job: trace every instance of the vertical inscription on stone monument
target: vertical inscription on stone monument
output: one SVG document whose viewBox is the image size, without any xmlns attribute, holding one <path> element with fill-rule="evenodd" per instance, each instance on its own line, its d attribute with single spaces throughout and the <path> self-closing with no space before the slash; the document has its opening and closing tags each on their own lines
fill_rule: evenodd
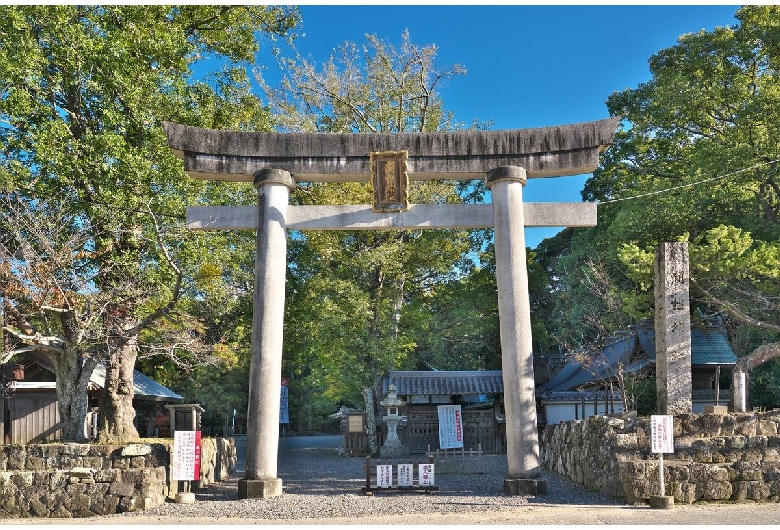
<svg viewBox="0 0 780 530">
<path fill-rule="evenodd" d="M 674 415 L 692 412 L 691 347 L 689 300 L 689 260 L 687 242 L 677 243 L 662 243 L 656 251 L 655 262 L 655 321 L 657 412 L 663 415 Z"/>
</svg>

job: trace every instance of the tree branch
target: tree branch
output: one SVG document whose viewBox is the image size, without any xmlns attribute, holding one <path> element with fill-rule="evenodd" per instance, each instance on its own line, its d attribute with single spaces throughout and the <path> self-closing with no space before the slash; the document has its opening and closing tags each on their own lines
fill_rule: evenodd
<svg viewBox="0 0 780 530">
<path fill-rule="evenodd" d="M 780 331 L 780 325 L 777 325 L 758 320 L 748 315 L 737 308 L 734 304 L 720 299 L 713 295 L 706 289 L 697 282 L 695 278 L 691 275 L 689 279 L 701 292 L 707 301 L 717 306 L 722 308 L 729 314 L 740 321 L 748 325 L 763 329 L 775 331 Z"/>
</svg>

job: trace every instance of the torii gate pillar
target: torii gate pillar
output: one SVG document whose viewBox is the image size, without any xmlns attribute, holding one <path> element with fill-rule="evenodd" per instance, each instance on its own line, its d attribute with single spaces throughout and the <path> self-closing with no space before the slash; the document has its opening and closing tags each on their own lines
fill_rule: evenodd
<svg viewBox="0 0 780 530">
<path fill-rule="evenodd" d="M 255 304 L 253 315 L 247 422 L 247 446 L 254 449 L 247 452 L 245 477 L 238 482 L 238 498 L 266 498 L 282 494 L 282 480 L 277 477 L 278 426 L 280 401 L 279 384 L 282 376 L 283 324 L 285 299 L 286 249 L 287 240 L 286 217 L 290 190 L 295 184 L 289 172 L 283 170 L 265 169 L 255 173 L 253 183 L 258 192 L 258 203 L 256 236 L 257 252 L 255 262 Z"/>
<path fill-rule="evenodd" d="M 539 449 L 537 430 L 527 428 L 537 424 L 535 400 L 530 309 L 524 228 L 523 188 L 526 183 L 526 170 L 516 166 L 502 166 L 487 172 L 486 181 L 492 192 L 494 224 L 494 238 L 502 359 L 505 413 L 512 421 L 506 421 L 508 475 L 504 483 L 505 494 L 516 495 L 545 493 L 547 483 L 540 480 Z"/>
</svg>

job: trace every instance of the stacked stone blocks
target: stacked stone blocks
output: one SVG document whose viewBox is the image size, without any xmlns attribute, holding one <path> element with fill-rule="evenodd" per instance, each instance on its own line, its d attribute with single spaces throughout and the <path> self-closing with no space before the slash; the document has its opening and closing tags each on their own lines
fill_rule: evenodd
<svg viewBox="0 0 780 530">
<path fill-rule="evenodd" d="M 706 414 L 689 414 L 674 416 L 675 454 L 664 454 L 664 476 L 666 495 L 674 496 L 677 503 L 761 501 L 780 502 L 780 411 L 726 415 Z M 549 426 L 543 431 L 541 444 L 543 465 L 590 489 L 625 499 L 630 503 L 643 503 L 660 494 L 658 455 L 650 451 L 650 418 L 624 419 L 601 416 Z"/>
<path fill-rule="evenodd" d="M 58 518 L 86 517 L 149 509 L 175 497 L 178 484 L 170 479 L 171 441 L 164 440 L 156 443 L 143 443 L 120 446 L 64 443 L 33 445 L 0 445 L 0 518 L 14 518 L 35 517 Z M 235 471 L 236 457 L 233 439 L 202 439 L 201 468 L 200 480 L 194 486 L 201 487 L 227 478 Z"/>
</svg>

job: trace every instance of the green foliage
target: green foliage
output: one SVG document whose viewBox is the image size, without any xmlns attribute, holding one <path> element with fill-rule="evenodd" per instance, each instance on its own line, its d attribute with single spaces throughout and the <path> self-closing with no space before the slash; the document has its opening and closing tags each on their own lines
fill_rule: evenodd
<svg viewBox="0 0 780 530">
<path fill-rule="evenodd" d="M 657 398 L 656 379 L 653 377 L 643 377 L 639 378 L 631 377 L 626 377 L 625 382 L 625 393 L 631 398 L 630 408 L 636 411 L 638 416 L 649 416 L 657 413 Z"/>
<path fill-rule="evenodd" d="M 0 156 L 0 192 L 12 192 L 33 206 L 42 199 L 53 202 L 62 213 L 74 216 L 78 221 L 61 229 L 82 234 L 91 242 L 84 260 L 67 274 L 88 276 L 93 290 L 114 293 L 103 326 L 114 331 L 103 352 L 118 366 L 116 355 L 125 355 L 131 369 L 139 345 L 145 354 L 193 354 L 193 341 L 202 343 L 205 334 L 219 335 L 214 323 L 197 318 L 204 294 L 226 293 L 244 281 L 247 258 L 232 260 L 250 251 L 251 238 L 194 234 L 182 229 L 184 206 L 203 201 L 244 202 L 248 191 L 227 184 L 195 182 L 184 174 L 180 163 L 171 153 L 159 124 L 164 120 L 209 127 L 269 130 L 271 117 L 252 90 L 247 68 L 261 42 L 288 35 L 299 19 L 295 9 L 272 6 L 7 6 L 0 8 L 0 138 L 5 149 Z M 217 60 L 219 71 L 193 82 L 193 66 L 206 56 Z M 233 268 L 217 276 L 213 269 L 235 261 Z M 91 347 L 86 341 L 76 349 Z"/>
<path fill-rule="evenodd" d="M 420 46 L 412 43 L 408 31 L 403 33 L 400 49 L 375 35 L 366 35 L 366 41 L 363 45 L 347 42 L 336 47 L 328 61 L 320 66 L 299 55 L 294 58 L 284 58 L 279 66 L 284 70 L 279 88 L 271 88 L 259 77 L 274 108 L 281 129 L 296 132 L 404 132 L 450 130 L 462 127 L 445 107 L 437 92 L 447 80 L 466 73 L 465 67 L 457 64 L 446 70 L 440 70 L 434 65 L 437 49 L 436 45 Z"/>
<path fill-rule="evenodd" d="M 545 264 L 559 290 L 557 310 L 561 315 L 553 333 L 556 337 L 598 337 L 598 328 L 614 331 L 622 320 L 624 325 L 653 315 L 652 277 L 654 249 L 663 241 L 690 241 L 692 302 L 708 314 L 724 310 L 733 336 L 747 336 L 739 327 L 761 324 L 772 328 L 778 323 L 774 296 L 777 291 L 777 245 L 780 238 L 777 221 L 780 199 L 777 168 L 780 157 L 780 76 L 780 34 L 777 30 L 780 9 L 776 6 L 745 6 L 737 12 L 740 25 L 683 35 L 674 45 L 650 57 L 650 81 L 611 95 L 606 102 L 611 115 L 623 116 L 623 126 L 583 191 L 584 200 L 600 201 L 598 226 L 559 235 L 557 244 L 564 249 Z M 598 289 L 590 279 L 598 269 L 608 281 L 608 289 Z M 587 317 L 588 311 L 603 315 L 595 327 Z M 614 296 L 620 306 L 604 303 Z"/>
<path fill-rule="evenodd" d="M 775 359 L 763 365 L 758 367 L 751 371 L 749 382 L 749 406 L 769 410 L 780 407 L 780 360 Z"/>
<path fill-rule="evenodd" d="M 495 322 L 475 317 L 488 302 L 472 308 L 461 296 L 483 296 L 484 274 L 479 272 L 462 285 L 457 281 L 472 272 L 487 232 L 438 231 L 350 231 L 306 232 L 293 234 L 289 248 L 286 317 L 287 327 L 285 337 L 284 374 L 290 378 L 291 403 L 302 429 L 313 422 L 305 417 L 329 402 L 363 408 L 362 388 L 375 386 L 388 369 L 416 369 L 421 363 L 438 368 L 469 368 L 495 364 Z M 416 46 L 404 32 L 399 48 L 370 34 L 363 45 L 347 43 L 336 48 L 331 58 L 321 66 L 299 56 L 282 60 L 282 82 L 276 90 L 261 80 L 280 130 L 314 132 L 374 132 L 391 133 L 461 129 L 437 93 L 444 82 L 466 72 L 459 64 L 445 70 L 435 66 L 436 46 Z M 295 204 L 372 204 L 371 186 L 360 183 L 298 185 L 290 200 Z M 412 182 L 408 193 L 411 203 L 457 203 L 476 200 L 484 193 L 484 185 L 460 187 L 450 181 Z"/>
<path fill-rule="evenodd" d="M 469 276 L 437 285 L 413 298 L 405 309 L 401 324 L 403 333 L 415 339 L 414 357 L 418 366 L 409 366 L 410 369 L 466 370 L 501 369 L 497 297 L 494 272 L 489 268 L 475 269 Z"/>
</svg>

